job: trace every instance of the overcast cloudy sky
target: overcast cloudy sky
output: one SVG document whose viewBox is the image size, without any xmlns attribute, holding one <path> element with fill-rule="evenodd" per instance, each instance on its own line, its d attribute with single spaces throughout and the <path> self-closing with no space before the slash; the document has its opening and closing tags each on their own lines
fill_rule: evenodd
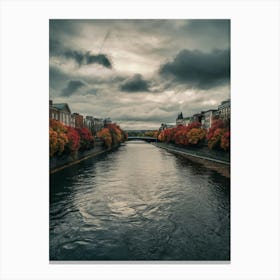
<svg viewBox="0 0 280 280">
<path fill-rule="evenodd" d="M 126 129 L 157 129 L 162 122 L 174 123 L 179 112 L 183 112 L 183 116 L 189 116 L 200 111 L 215 108 L 223 101 L 230 97 L 230 20 L 50 20 L 50 98 L 56 103 L 65 102 L 69 104 L 71 111 L 103 118 L 110 117 Z"/>
</svg>

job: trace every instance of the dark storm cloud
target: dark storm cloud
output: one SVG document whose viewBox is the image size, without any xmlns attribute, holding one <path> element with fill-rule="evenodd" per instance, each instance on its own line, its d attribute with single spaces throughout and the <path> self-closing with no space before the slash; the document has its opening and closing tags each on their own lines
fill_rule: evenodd
<svg viewBox="0 0 280 280">
<path fill-rule="evenodd" d="M 83 64 L 85 64 L 85 54 L 81 52 L 73 50 L 67 50 L 60 54 L 63 56 L 67 59 L 73 59 L 80 67 Z"/>
<path fill-rule="evenodd" d="M 136 74 L 131 78 L 129 78 L 121 84 L 120 89 L 121 91 L 128 92 L 138 92 L 149 91 L 149 82 L 143 79 L 141 75 L 140 74 Z"/>
<path fill-rule="evenodd" d="M 218 36 L 216 37 L 223 37 L 225 36 L 229 38 L 230 34 L 230 20 L 228 19 L 207 19 L 203 20 L 193 20 L 187 21 L 186 25 L 185 30 L 187 30 L 189 34 L 192 34 L 197 36 L 202 35 L 204 36 L 210 33 L 211 36 L 216 35 Z"/>
<path fill-rule="evenodd" d="M 87 52 L 76 50 L 74 50 L 70 48 L 64 47 L 59 41 L 52 39 L 50 39 L 49 44 L 49 48 L 50 56 L 52 56 L 65 57 L 63 58 L 74 60 L 75 63 L 80 66 L 84 65 L 97 64 L 102 65 L 102 66 L 110 69 L 112 68 L 112 64 L 110 60 L 106 54 L 91 54 L 91 53 L 87 51 Z"/>
<path fill-rule="evenodd" d="M 214 50 L 209 53 L 205 53 L 198 50 L 191 51 L 184 49 L 178 53 L 174 60 L 165 64 L 161 66 L 159 72 L 162 76 L 167 77 L 171 77 L 192 87 L 204 89 L 208 89 L 217 86 L 223 85 L 229 82 L 230 76 L 230 53 L 229 49 L 223 50 Z"/>
<path fill-rule="evenodd" d="M 57 88 L 61 87 L 61 85 L 65 84 L 66 81 L 69 80 L 69 76 L 58 68 L 53 66 L 50 66 L 49 71 L 49 84 L 50 88 Z"/>
<path fill-rule="evenodd" d="M 77 80 L 70 80 L 67 85 L 67 87 L 62 90 L 62 96 L 68 96 L 72 95 L 78 90 L 82 87 L 86 85 L 83 81 Z"/>
<path fill-rule="evenodd" d="M 62 19 L 50 19 L 49 22 L 50 35 L 53 35 L 54 32 L 60 36 L 64 34 L 66 34 L 69 36 L 78 36 L 81 32 L 81 26 L 79 25 L 77 25 L 78 20 Z"/>
<path fill-rule="evenodd" d="M 95 55 L 90 53 L 91 52 L 84 52 L 72 50 L 68 50 L 63 53 L 63 55 L 68 59 L 73 59 L 79 66 L 86 65 L 94 64 L 98 64 L 110 69 L 112 68 L 112 65 L 108 57 L 104 54 L 99 54 Z"/>
<path fill-rule="evenodd" d="M 103 66 L 111 69 L 112 67 L 112 65 L 108 57 L 104 54 L 93 55 L 88 53 L 86 55 L 86 64 L 98 64 L 103 65 Z"/>
</svg>

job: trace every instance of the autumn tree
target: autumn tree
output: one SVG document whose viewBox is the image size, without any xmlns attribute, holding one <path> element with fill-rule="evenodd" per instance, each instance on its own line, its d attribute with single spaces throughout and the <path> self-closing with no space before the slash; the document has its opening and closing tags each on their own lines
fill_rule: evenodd
<svg viewBox="0 0 280 280">
<path fill-rule="evenodd" d="M 52 119 L 50 121 L 49 133 L 50 151 L 50 156 L 59 155 L 60 155 L 63 153 L 65 146 L 68 142 L 67 133 L 67 129 L 63 124 L 56 120 Z"/>
<path fill-rule="evenodd" d="M 77 131 L 79 135 L 80 139 L 80 150 L 82 151 L 92 149 L 94 146 L 94 138 L 92 134 L 91 133 L 88 128 L 77 128 Z"/>
<path fill-rule="evenodd" d="M 228 151 L 230 147 L 230 139 L 229 122 L 227 123 L 220 119 L 216 119 L 213 123 L 207 135 L 208 145 L 209 149 L 218 149 L 218 150 L 222 149 L 226 151 Z"/>
<path fill-rule="evenodd" d="M 103 128 L 102 130 L 97 133 L 97 135 L 101 140 L 102 141 L 104 146 L 108 148 L 110 148 L 112 145 L 112 137 L 110 132 L 108 128 Z"/>
</svg>

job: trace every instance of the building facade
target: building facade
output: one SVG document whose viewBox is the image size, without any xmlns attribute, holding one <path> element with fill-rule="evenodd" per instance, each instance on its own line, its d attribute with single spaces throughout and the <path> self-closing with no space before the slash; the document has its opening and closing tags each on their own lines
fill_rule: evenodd
<svg viewBox="0 0 280 280">
<path fill-rule="evenodd" d="M 84 126 L 84 120 L 83 116 L 78 113 L 73 113 L 72 116 L 74 120 L 74 127 L 77 128 L 83 128 Z"/>
<path fill-rule="evenodd" d="M 159 131 L 165 130 L 166 129 L 173 128 L 176 126 L 174 124 L 166 123 L 162 123 L 159 129 Z"/>
<path fill-rule="evenodd" d="M 191 117 L 186 117 L 184 118 L 183 119 L 183 120 L 186 126 L 188 126 L 191 122 Z"/>
<path fill-rule="evenodd" d="M 65 125 L 70 126 L 71 122 L 71 111 L 67 103 L 58 103 L 54 104 L 51 99 L 49 102 L 49 117 L 50 119 L 54 119 L 59 121 Z"/>
<path fill-rule="evenodd" d="M 86 116 L 84 119 L 84 127 L 88 128 L 93 135 L 94 120 L 93 116 Z"/>
<path fill-rule="evenodd" d="M 101 118 L 94 118 L 93 121 L 93 133 L 94 135 L 104 127 L 104 120 Z"/>
<path fill-rule="evenodd" d="M 217 110 L 207 110 L 209 111 L 204 111 L 203 114 L 202 123 L 202 127 L 208 130 L 211 128 L 213 121 L 216 118 Z"/>
<path fill-rule="evenodd" d="M 219 117 L 220 118 L 224 120 L 226 120 L 230 119 L 231 105 L 231 104 L 230 100 L 225 100 L 227 101 L 223 101 L 218 107 L 218 111 Z"/>
<path fill-rule="evenodd" d="M 104 119 L 104 126 L 106 126 L 108 124 L 112 124 L 112 121 L 110 117 L 108 117 Z"/>
<path fill-rule="evenodd" d="M 192 118 L 192 122 L 197 122 L 202 123 L 203 118 L 203 114 L 201 113 L 197 113 L 193 115 Z"/>
</svg>

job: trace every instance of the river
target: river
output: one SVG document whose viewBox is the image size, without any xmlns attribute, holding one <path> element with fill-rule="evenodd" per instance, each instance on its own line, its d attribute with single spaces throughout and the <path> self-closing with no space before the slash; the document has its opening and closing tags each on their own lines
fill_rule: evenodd
<svg viewBox="0 0 280 280">
<path fill-rule="evenodd" d="M 230 179 L 223 176 L 215 171 L 142 141 L 131 141 L 123 144 L 117 149 L 105 155 L 89 159 L 51 175 L 50 182 L 50 260 L 158 260 L 186 260 L 190 261 L 203 260 L 230 260 Z"/>
</svg>

